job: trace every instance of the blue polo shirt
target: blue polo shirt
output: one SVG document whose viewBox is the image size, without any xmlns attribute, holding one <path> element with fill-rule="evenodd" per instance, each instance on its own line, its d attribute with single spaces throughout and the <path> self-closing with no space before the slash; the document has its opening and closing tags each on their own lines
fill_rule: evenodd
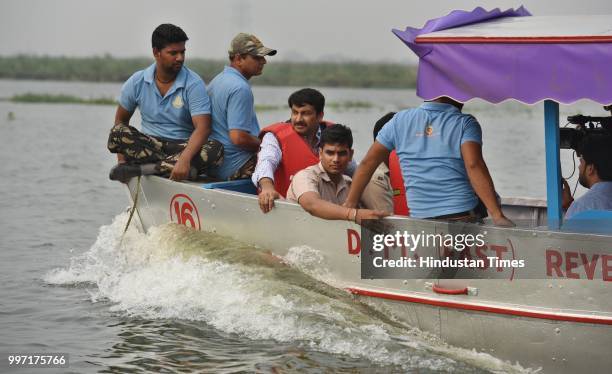
<svg viewBox="0 0 612 374">
<path fill-rule="evenodd" d="M 398 112 L 380 131 L 376 140 L 389 150 L 395 149 L 398 155 L 406 190 L 406 194 L 411 216 L 418 218 L 426 218 L 466 211 L 475 207 L 478 201 L 468 178 L 460 148 L 464 142 L 471 141 L 482 144 L 481 127 L 474 117 L 461 113 L 454 105 L 432 102 L 427 102 L 416 108 Z"/>
<path fill-rule="evenodd" d="M 239 71 L 232 67 L 226 65 L 223 71 L 212 80 L 207 88 L 211 100 L 212 116 L 212 130 L 210 138 L 218 141 L 224 145 L 224 161 L 221 166 L 211 171 L 212 176 L 222 179 L 227 179 L 241 167 L 254 153 L 243 150 L 232 143 L 229 137 L 229 130 L 236 129 L 245 131 L 254 136 L 258 136 L 260 129 L 255 111 L 253 95 L 248 81 Z"/>
<path fill-rule="evenodd" d="M 204 82 L 198 74 L 183 66 L 166 95 L 162 97 L 155 83 L 155 63 L 146 69 L 136 72 L 124 83 L 119 100 L 119 104 L 132 114 L 138 106 L 142 117 L 141 127 L 142 133 L 172 140 L 187 140 L 191 135 L 194 129 L 192 121 L 193 116 L 205 114 L 210 114 L 210 102 Z"/>
<path fill-rule="evenodd" d="M 612 182 L 608 181 L 601 181 L 591 186 L 591 188 L 584 195 L 572 202 L 565 215 L 566 220 L 581 212 L 592 210 L 608 210 L 612 211 Z"/>
</svg>

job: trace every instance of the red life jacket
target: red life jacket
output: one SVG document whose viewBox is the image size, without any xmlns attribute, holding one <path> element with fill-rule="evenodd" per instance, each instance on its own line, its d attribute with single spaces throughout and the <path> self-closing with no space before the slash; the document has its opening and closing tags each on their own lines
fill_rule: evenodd
<svg viewBox="0 0 612 374">
<path fill-rule="evenodd" d="M 389 154 L 389 175 L 392 188 L 393 196 L 394 214 L 409 216 L 409 210 L 406 197 L 406 191 L 399 161 L 399 158 L 395 150 Z"/>
<path fill-rule="evenodd" d="M 259 137 L 262 138 L 268 132 L 273 133 L 278 141 L 282 152 L 282 158 L 274 174 L 274 183 L 276 191 L 282 196 L 285 197 L 293 176 L 299 171 L 316 164 L 319 162 L 319 157 L 306 142 L 293 128 L 290 122 L 272 124 L 261 130 Z M 334 123 L 324 121 L 323 125 L 328 126 Z"/>
</svg>

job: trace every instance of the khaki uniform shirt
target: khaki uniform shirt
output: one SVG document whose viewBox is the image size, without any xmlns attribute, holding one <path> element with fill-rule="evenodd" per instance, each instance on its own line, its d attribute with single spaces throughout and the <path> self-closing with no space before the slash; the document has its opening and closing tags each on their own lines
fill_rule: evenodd
<svg viewBox="0 0 612 374">
<path fill-rule="evenodd" d="M 343 204 L 348 196 L 351 178 L 342 174 L 342 180 L 336 185 L 329 177 L 319 162 L 318 164 L 308 167 L 295 174 L 287 191 L 287 200 L 297 202 L 302 195 L 307 192 L 316 192 L 322 199 L 339 205 Z"/>
<path fill-rule="evenodd" d="M 366 186 L 361 198 L 361 203 L 365 208 L 393 213 L 393 193 L 388 173 L 389 173 L 388 167 L 383 163 L 381 163 L 374 173 L 370 181 Z"/>
</svg>

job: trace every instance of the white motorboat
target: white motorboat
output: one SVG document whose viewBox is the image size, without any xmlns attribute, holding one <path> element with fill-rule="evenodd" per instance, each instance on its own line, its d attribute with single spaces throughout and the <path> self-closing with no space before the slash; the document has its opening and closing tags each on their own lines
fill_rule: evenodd
<svg viewBox="0 0 612 374">
<path fill-rule="evenodd" d="M 612 234 L 569 228 L 561 217 L 558 102 L 572 102 L 580 98 L 588 98 L 603 104 L 612 103 L 612 71 L 598 60 L 609 61 L 612 56 L 612 16 L 578 17 L 527 17 L 527 11 L 487 12 L 479 8 L 471 12 L 454 12 L 418 30 L 395 31 L 420 57 L 418 93 L 424 100 L 446 95 L 462 101 L 477 97 L 493 102 L 514 99 L 528 103 L 545 100 L 545 128 L 547 167 L 547 201 L 513 198 L 502 199 L 504 213 L 521 224 L 514 228 L 501 228 L 487 224 L 469 227 L 470 232 L 486 235 L 486 244 L 467 248 L 462 255 L 474 258 L 490 255 L 509 260 L 523 260 L 524 268 L 489 266 L 485 268 L 460 270 L 453 279 L 425 279 L 432 274 L 418 269 L 400 279 L 362 279 L 363 253 L 371 250 L 362 239 L 361 227 L 348 221 L 327 221 L 310 216 L 298 205 L 281 200 L 269 214 L 261 214 L 253 186 L 247 181 L 210 183 L 176 182 L 154 176 L 132 179 L 128 185 L 133 201 L 137 195 L 136 215 L 142 229 L 172 222 L 234 238 L 271 250 L 275 255 L 284 256 L 291 247 L 307 245 L 322 252 L 327 267 L 340 286 L 361 300 L 422 330 L 431 332 L 453 345 L 475 349 L 530 368 L 543 368 L 543 372 L 609 372 L 612 359 Z M 387 222 L 391 232 L 400 230 L 413 233 L 447 233 L 453 230 L 446 222 L 394 217 Z M 534 88 L 527 80 L 535 74 L 551 84 Z M 570 85 L 577 81 L 594 82 L 588 89 Z M 390 259 L 404 257 L 398 250 L 384 253 Z M 441 259 L 447 256 L 439 247 L 433 255 Z M 603 225 L 607 217 L 596 217 L 594 225 Z M 424 256 L 422 247 L 408 256 Z M 512 59 L 504 65 L 498 59 Z M 493 77 L 499 81 L 482 82 Z"/>
</svg>

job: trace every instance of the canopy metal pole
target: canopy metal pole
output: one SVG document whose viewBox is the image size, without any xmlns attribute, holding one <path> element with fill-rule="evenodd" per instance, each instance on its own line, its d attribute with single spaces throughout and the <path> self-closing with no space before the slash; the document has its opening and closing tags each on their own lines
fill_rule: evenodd
<svg viewBox="0 0 612 374">
<path fill-rule="evenodd" d="M 559 103 L 547 99 L 544 103 L 545 131 L 546 176 L 547 188 L 547 220 L 549 229 L 557 229 L 560 227 L 562 218 L 562 193 L 561 178 L 560 155 L 559 114 Z"/>
</svg>

